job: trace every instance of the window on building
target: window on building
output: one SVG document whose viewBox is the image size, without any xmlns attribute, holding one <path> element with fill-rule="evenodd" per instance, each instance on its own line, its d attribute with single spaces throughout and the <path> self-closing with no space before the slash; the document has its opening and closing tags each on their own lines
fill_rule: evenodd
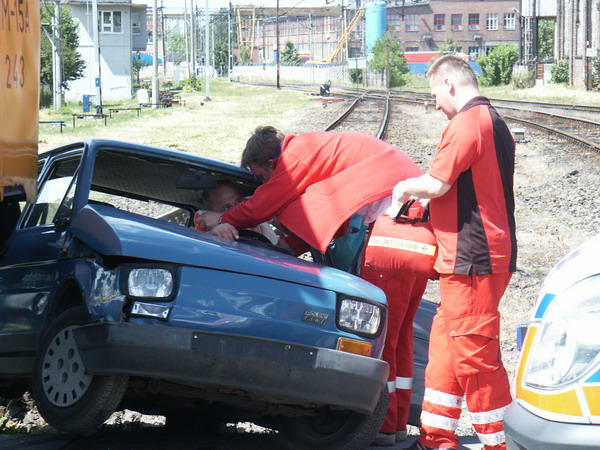
<svg viewBox="0 0 600 450">
<path fill-rule="evenodd" d="M 490 46 L 485 48 L 485 52 L 486 56 L 493 50 L 494 50 L 495 47 L 494 46 Z"/>
<path fill-rule="evenodd" d="M 498 15 L 495 13 L 488 13 L 486 16 L 486 30 L 490 31 L 491 30 L 498 30 Z"/>
<path fill-rule="evenodd" d="M 451 30 L 454 31 L 462 31 L 462 14 L 452 14 L 451 17 Z"/>
<path fill-rule="evenodd" d="M 141 20 L 140 13 L 133 13 L 131 14 L 132 26 L 132 34 L 137 35 L 141 34 Z"/>
<path fill-rule="evenodd" d="M 405 29 L 407 32 L 412 31 L 419 31 L 419 16 L 414 14 L 409 14 L 411 15 L 405 15 Z"/>
<path fill-rule="evenodd" d="M 468 27 L 469 31 L 479 31 L 480 29 L 480 21 L 479 14 L 469 14 L 468 17 Z"/>
<path fill-rule="evenodd" d="M 101 11 L 100 17 L 101 23 L 101 32 L 106 33 L 122 33 L 122 13 L 119 11 Z"/>
<path fill-rule="evenodd" d="M 475 58 L 479 55 L 480 49 L 479 47 L 475 46 L 473 47 L 468 47 L 468 55 L 473 58 Z"/>
<path fill-rule="evenodd" d="M 419 51 L 419 47 L 406 47 L 405 52 L 417 52 Z"/>
<path fill-rule="evenodd" d="M 435 14 L 434 17 L 434 31 L 445 31 L 445 15 L 443 14 Z"/>
<path fill-rule="evenodd" d="M 504 29 L 507 30 L 515 30 L 515 23 L 516 25 L 515 18 L 515 14 L 513 13 L 505 13 L 504 16 Z"/>
<path fill-rule="evenodd" d="M 388 14 L 387 19 L 387 26 L 388 30 L 396 31 L 400 31 L 401 29 L 401 16 L 398 14 Z"/>
</svg>

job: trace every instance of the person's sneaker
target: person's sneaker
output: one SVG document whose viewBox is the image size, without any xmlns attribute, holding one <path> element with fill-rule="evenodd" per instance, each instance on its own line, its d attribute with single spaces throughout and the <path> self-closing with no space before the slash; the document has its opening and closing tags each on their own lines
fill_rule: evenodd
<svg viewBox="0 0 600 450">
<path fill-rule="evenodd" d="M 407 431 L 405 430 L 400 430 L 396 432 L 395 437 L 395 442 L 402 442 L 406 440 L 407 438 Z"/>
<path fill-rule="evenodd" d="M 371 444 L 373 446 L 390 446 L 394 444 L 395 442 L 395 433 L 383 433 L 379 432 L 376 437 Z"/>
</svg>

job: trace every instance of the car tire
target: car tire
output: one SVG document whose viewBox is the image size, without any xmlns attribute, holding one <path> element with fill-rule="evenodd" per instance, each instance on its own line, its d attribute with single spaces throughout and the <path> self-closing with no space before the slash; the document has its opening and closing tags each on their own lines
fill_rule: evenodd
<svg viewBox="0 0 600 450">
<path fill-rule="evenodd" d="M 281 425 L 279 430 L 287 448 L 299 450 L 318 449 L 331 449 L 360 450 L 370 446 L 380 429 L 387 413 L 388 399 L 387 389 L 384 391 L 372 415 L 367 415 L 349 411 L 339 411 L 326 408 L 319 410 L 317 416 L 303 417 L 286 417 L 281 419 Z"/>
<path fill-rule="evenodd" d="M 76 328 L 89 323 L 89 317 L 85 307 L 75 307 L 64 312 L 55 319 L 43 335 L 35 363 L 32 378 L 32 393 L 39 411 L 43 418 L 52 426 L 61 431 L 79 434 L 89 434 L 100 428 L 105 421 L 117 408 L 127 388 L 128 376 L 100 376 L 86 374 L 72 331 Z"/>
</svg>

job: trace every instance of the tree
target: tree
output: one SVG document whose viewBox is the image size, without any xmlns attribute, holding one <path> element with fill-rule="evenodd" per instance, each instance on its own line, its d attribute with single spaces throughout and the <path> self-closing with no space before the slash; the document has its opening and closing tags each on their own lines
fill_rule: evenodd
<svg viewBox="0 0 600 450">
<path fill-rule="evenodd" d="M 226 75 L 229 69 L 229 64 L 228 60 L 229 54 L 228 48 L 229 44 L 229 38 L 228 17 L 229 11 L 226 9 L 221 9 L 218 15 L 212 15 L 212 28 L 214 39 L 213 45 L 214 53 L 213 55 L 215 68 L 220 75 Z"/>
<path fill-rule="evenodd" d="M 555 19 L 542 19 L 538 19 L 537 50 L 537 55 L 540 60 L 552 61 L 554 58 L 554 39 Z"/>
<path fill-rule="evenodd" d="M 139 86 L 140 82 L 140 73 L 141 69 L 147 64 L 141 59 L 139 51 L 138 53 L 137 51 L 132 57 L 132 73 L 134 77 L 134 82 L 138 84 Z"/>
<path fill-rule="evenodd" d="M 249 64 L 251 61 L 251 52 L 249 47 L 245 45 L 241 45 L 239 48 L 240 59 L 241 63 L 245 64 Z"/>
<path fill-rule="evenodd" d="M 77 51 L 79 43 L 78 28 L 72 17 L 68 6 L 61 6 L 61 15 L 60 32 L 61 36 L 62 78 L 62 85 L 64 89 L 68 86 L 68 82 L 81 78 L 84 74 L 85 63 Z M 40 80 L 43 85 L 53 85 L 53 80 L 52 55 L 53 51 L 51 43 L 46 34 L 42 30 L 41 45 L 41 53 Z M 53 23 L 55 10 L 44 3 L 40 3 L 40 9 L 41 15 L 40 19 L 42 24 Z M 52 30 L 48 27 L 46 29 L 52 36 Z"/>
<path fill-rule="evenodd" d="M 510 83 L 512 74 L 513 67 L 518 58 L 519 54 L 517 46 L 512 44 L 500 44 L 489 52 L 488 55 L 479 58 L 478 63 L 482 70 L 482 75 L 480 75 L 479 80 L 483 86 L 491 86 L 506 85 Z"/>
<path fill-rule="evenodd" d="M 186 47 L 185 36 L 178 27 L 174 27 L 166 32 L 167 50 L 167 59 L 177 64 L 186 59 Z"/>
<path fill-rule="evenodd" d="M 281 55 L 282 58 L 281 63 L 287 65 L 298 65 L 302 62 L 298 56 L 298 52 L 294 44 L 290 41 L 286 41 L 284 48 Z"/>
<path fill-rule="evenodd" d="M 440 56 L 448 54 L 455 54 L 460 52 L 461 48 L 455 40 L 450 36 L 446 36 L 445 43 L 437 47 L 437 50 Z"/>
<path fill-rule="evenodd" d="M 380 71 L 387 69 L 389 59 L 390 80 L 390 87 L 396 87 L 405 85 L 409 79 L 410 73 L 404 54 L 404 49 L 393 33 L 388 32 L 381 38 L 377 40 L 373 48 L 373 57 L 368 65 L 375 70 Z"/>
</svg>

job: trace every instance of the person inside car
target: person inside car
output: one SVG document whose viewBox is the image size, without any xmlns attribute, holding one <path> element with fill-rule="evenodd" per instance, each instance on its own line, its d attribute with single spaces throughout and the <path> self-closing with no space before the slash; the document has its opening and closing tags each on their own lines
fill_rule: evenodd
<svg viewBox="0 0 600 450">
<path fill-rule="evenodd" d="M 228 180 L 222 179 L 217 181 L 217 187 L 214 189 L 208 189 L 203 191 L 203 201 L 207 211 L 220 213 L 224 213 L 244 200 L 244 198 L 239 188 L 232 182 Z M 274 245 L 280 245 L 285 246 L 285 243 L 281 242 L 279 237 L 272 226 L 268 222 L 263 222 L 253 227 L 249 227 L 250 230 L 258 233 L 264 236 Z M 202 229 L 201 224 L 203 211 L 200 211 L 195 217 L 195 224 L 198 229 Z"/>
</svg>

